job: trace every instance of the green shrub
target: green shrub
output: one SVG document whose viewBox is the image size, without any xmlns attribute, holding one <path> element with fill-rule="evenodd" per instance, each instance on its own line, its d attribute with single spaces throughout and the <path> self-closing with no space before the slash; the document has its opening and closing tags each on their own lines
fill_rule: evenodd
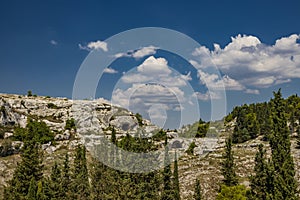
<svg viewBox="0 0 300 200">
<path fill-rule="evenodd" d="M 189 155 L 193 155 L 194 153 L 194 148 L 197 147 L 194 141 L 191 143 L 190 143 L 189 147 L 186 151 L 187 154 Z"/>
<path fill-rule="evenodd" d="M 1 146 L 0 147 L 0 156 L 3 157 L 8 156 L 13 154 L 13 152 L 12 141 L 9 139 L 4 139 Z"/>
<path fill-rule="evenodd" d="M 138 113 L 136 113 L 135 116 L 138 122 L 139 126 L 143 126 L 144 125 L 143 122 L 142 116 Z"/>
<path fill-rule="evenodd" d="M 49 109 L 58 109 L 59 107 L 53 103 L 48 103 L 47 106 Z"/>
<path fill-rule="evenodd" d="M 166 132 L 162 129 L 157 132 L 159 133 L 154 134 L 152 137 L 153 140 L 156 141 L 160 141 L 165 140 L 166 134 Z"/>
<path fill-rule="evenodd" d="M 30 89 L 27 93 L 27 96 L 30 97 L 32 96 L 32 91 Z"/>
<path fill-rule="evenodd" d="M 222 184 L 221 189 L 220 193 L 217 196 L 216 200 L 247 200 L 247 190 L 245 186 L 243 185 L 232 186 L 228 187 L 228 186 L 223 185 Z"/>
<path fill-rule="evenodd" d="M 66 122 L 65 129 L 67 130 L 71 130 L 72 129 L 76 130 L 76 126 L 74 118 L 70 118 L 72 119 L 68 119 Z"/>
<path fill-rule="evenodd" d="M 25 128 L 17 127 L 15 128 L 14 132 L 14 136 L 15 140 L 24 141 L 32 140 L 36 142 L 37 143 L 43 144 L 47 143 L 51 141 L 52 143 L 54 140 L 54 134 L 46 124 L 45 122 L 39 121 L 35 121 L 31 119 L 29 119 L 27 124 Z"/>
</svg>

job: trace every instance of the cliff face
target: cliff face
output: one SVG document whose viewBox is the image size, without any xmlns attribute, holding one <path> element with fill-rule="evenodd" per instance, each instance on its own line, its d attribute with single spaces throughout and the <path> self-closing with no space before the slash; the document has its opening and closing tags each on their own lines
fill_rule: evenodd
<svg viewBox="0 0 300 200">
<path fill-rule="evenodd" d="M 85 143 L 88 146 L 95 142 L 102 137 L 110 138 L 111 132 L 110 125 L 116 129 L 117 137 L 135 133 L 142 130 L 145 135 L 149 136 L 159 128 L 143 118 L 142 122 L 142 126 L 135 114 L 123 108 L 112 105 L 105 100 L 101 99 L 90 101 L 75 101 L 64 98 L 32 97 L 4 94 L 0 94 L 0 143 L 1 151 L 10 144 L 10 148 L 7 155 L 0 157 L 0 197 L 3 188 L 8 180 L 12 177 L 12 173 L 20 159 L 19 151 L 22 146 L 22 142 L 13 140 L 14 128 L 18 126 L 25 127 L 28 118 L 44 121 L 55 134 L 55 144 L 48 143 L 41 145 L 45 152 L 44 157 L 45 166 L 46 170 L 51 168 L 54 160 L 62 158 L 66 152 L 72 153 L 73 149 L 79 144 Z M 225 137 L 233 130 L 229 128 L 227 131 L 221 127 L 211 123 L 211 127 L 220 137 L 211 139 L 207 138 L 187 139 L 181 137 L 186 128 L 177 132 L 168 132 L 170 149 L 174 148 L 182 152 L 186 149 L 192 140 L 196 143 L 195 153 L 191 156 L 183 153 L 179 160 L 179 174 L 181 194 L 181 199 L 191 199 L 193 194 L 194 186 L 196 178 L 200 179 L 205 199 L 215 199 L 220 184 L 222 179 L 220 162 L 221 164 Z M 234 145 L 233 149 L 240 183 L 249 186 L 249 175 L 253 172 L 255 154 L 259 143 L 263 143 L 268 148 L 267 142 L 263 142 L 260 137 L 245 143 Z M 296 144 L 296 138 L 291 136 L 292 144 L 292 149 L 296 170 L 296 179 L 300 180 L 299 172 L 300 166 L 300 150 L 295 148 Z M 66 122 L 73 118 L 76 120 L 76 129 L 66 129 Z M 234 122 L 228 125 L 233 126 Z M 267 154 L 270 155 L 270 149 Z"/>
</svg>

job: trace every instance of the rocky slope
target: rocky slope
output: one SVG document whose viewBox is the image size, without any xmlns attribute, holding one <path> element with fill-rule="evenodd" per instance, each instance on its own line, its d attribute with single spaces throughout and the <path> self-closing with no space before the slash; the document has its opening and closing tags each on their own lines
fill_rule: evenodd
<svg viewBox="0 0 300 200">
<path fill-rule="evenodd" d="M 91 101 L 75 101 L 64 98 L 38 97 L 31 97 L 16 95 L 4 94 L 0 94 L 0 147 L 11 146 L 10 154 L 7 156 L 0 157 L 0 197 L 3 188 L 11 177 L 14 169 L 17 163 L 20 159 L 18 152 L 22 146 L 22 142 L 13 140 L 14 128 L 18 126 L 25 127 L 28 118 L 32 118 L 44 121 L 51 129 L 55 134 L 55 144 L 48 143 L 42 146 L 45 152 L 44 159 L 46 169 L 50 169 L 52 164 L 55 159 L 63 157 L 66 152 L 71 153 L 74 148 L 79 144 L 84 144 L 89 148 L 100 139 L 104 137 L 109 138 L 111 134 L 110 126 L 114 126 L 117 132 L 117 137 L 121 137 L 127 134 L 134 134 L 138 131 L 141 131 L 148 136 L 160 128 L 152 124 L 147 120 L 139 121 L 135 114 L 123 108 L 112 105 L 107 101 L 102 99 Z M 196 178 L 200 178 L 205 199 L 215 199 L 222 177 L 220 169 L 220 165 L 224 144 L 225 137 L 232 131 L 233 121 L 225 132 L 221 125 L 212 124 L 210 128 L 220 137 L 192 139 L 180 137 L 186 129 L 177 132 L 169 131 L 169 147 L 175 149 L 184 155 L 179 159 L 179 168 L 181 195 L 182 199 L 192 199 L 194 185 Z M 258 138 L 239 145 L 234 145 L 234 150 L 237 167 L 237 173 L 240 178 L 240 183 L 249 186 L 249 181 L 248 177 L 251 173 L 254 166 L 254 159 L 258 144 L 263 143 L 267 146 L 269 145 Z M 300 150 L 295 148 L 295 143 L 296 139 L 292 137 L 292 150 L 297 171 L 296 178 L 300 181 L 300 176 L 298 172 L 300 167 Z M 191 156 L 184 153 L 192 141 L 196 142 L 195 154 Z M 73 118 L 76 120 L 76 129 L 66 130 L 66 121 Z"/>
</svg>

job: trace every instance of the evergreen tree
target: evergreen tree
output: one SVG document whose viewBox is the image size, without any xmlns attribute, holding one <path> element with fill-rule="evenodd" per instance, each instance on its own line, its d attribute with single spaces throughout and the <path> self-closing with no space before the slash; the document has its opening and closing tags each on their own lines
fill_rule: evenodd
<svg viewBox="0 0 300 200">
<path fill-rule="evenodd" d="M 167 135 L 166 134 L 165 141 L 165 151 L 164 162 L 163 179 L 163 187 L 162 200 L 169 200 L 173 198 L 172 193 L 171 177 L 172 175 L 170 163 L 169 152 L 167 139 Z"/>
<path fill-rule="evenodd" d="M 35 135 L 39 133 L 38 123 L 33 123 L 33 121 L 29 121 L 26 127 L 25 132 L 24 145 L 21 151 L 21 162 L 17 166 L 14 172 L 12 180 L 9 181 L 9 184 L 5 191 L 10 194 L 10 198 L 15 199 L 23 199 L 27 196 L 32 178 L 37 182 L 41 180 L 43 173 L 42 156 L 42 152 L 40 148 L 40 144 L 35 142 L 33 139 Z"/>
<path fill-rule="evenodd" d="M 235 167 L 233 154 L 232 149 L 232 138 L 230 135 L 229 137 L 226 141 L 225 153 L 223 154 L 223 158 L 224 160 L 222 164 L 222 173 L 224 177 L 224 179 L 223 181 L 226 186 L 232 186 L 237 185 L 237 177 L 235 171 Z"/>
<path fill-rule="evenodd" d="M 275 184 L 274 188 L 274 192 L 273 196 L 277 199 L 296 199 L 296 182 L 294 176 L 295 176 L 295 172 L 293 158 L 291 154 L 290 143 L 290 133 L 288 129 L 287 124 L 285 109 L 285 102 L 281 95 L 281 91 L 279 88 L 278 92 L 274 92 L 274 99 L 271 100 L 272 111 L 273 131 L 270 138 L 270 144 L 272 152 L 272 162 L 274 166 L 275 175 L 274 184 Z"/>
<path fill-rule="evenodd" d="M 200 182 L 199 179 L 196 179 L 195 187 L 194 192 L 194 199 L 197 200 L 201 200 L 202 199 L 202 195 Z"/>
<path fill-rule="evenodd" d="M 179 200 L 180 198 L 180 192 L 179 181 L 178 168 L 177 153 L 175 152 L 174 170 L 173 175 L 173 182 L 174 198 L 175 200 Z"/>
<path fill-rule="evenodd" d="M 63 163 L 61 178 L 62 179 L 61 182 L 61 187 L 63 191 L 63 196 L 60 198 L 64 199 L 68 199 L 70 191 L 70 187 L 71 179 L 70 171 L 69 158 L 68 153 L 66 153 L 64 162 Z"/>
<path fill-rule="evenodd" d="M 49 197 L 54 200 L 56 199 L 59 200 L 64 196 L 64 192 L 62 186 L 62 178 L 61 171 L 59 168 L 58 164 L 55 161 L 54 167 L 53 165 L 51 173 L 50 178 L 48 181 L 48 187 Z"/>
<path fill-rule="evenodd" d="M 251 185 L 250 183 L 251 189 L 251 198 L 259 200 L 262 199 L 266 199 L 269 191 L 267 179 L 268 175 L 268 168 L 265 156 L 265 151 L 262 144 L 260 144 L 259 147 L 258 151 L 255 158 L 255 165 L 254 169 L 255 175 L 250 177 Z"/>
<path fill-rule="evenodd" d="M 81 145 L 76 148 L 76 152 L 74 160 L 74 162 L 73 177 L 71 185 L 71 190 L 70 192 L 72 199 L 79 199 L 86 200 L 90 198 L 90 190 L 88 177 L 88 173 L 86 157 L 86 147 Z"/>
</svg>

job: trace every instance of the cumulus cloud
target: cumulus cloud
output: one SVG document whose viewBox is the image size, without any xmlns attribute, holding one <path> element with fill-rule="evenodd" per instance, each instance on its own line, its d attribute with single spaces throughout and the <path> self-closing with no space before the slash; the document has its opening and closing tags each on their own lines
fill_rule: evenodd
<svg viewBox="0 0 300 200">
<path fill-rule="evenodd" d="M 237 81 L 231 78 L 227 75 L 220 77 L 216 74 L 212 73 L 212 74 L 207 73 L 201 70 L 198 70 L 198 77 L 200 80 L 201 84 L 206 85 L 209 89 L 220 90 L 226 89 L 229 90 L 244 90 L 245 88 L 244 86 Z"/>
<path fill-rule="evenodd" d="M 300 35 L 292 34 L 292 35 L 278 39 L 273 46 L 262 43 L 256 36 L 239 35 L 231 38 L 231 42 L 222 49 L 219 44 L 214 44 L 214 50 L 210 50 L 204 46 L 197 48 L 193 53 L 194 56 L 200 58 L 201 62 L 190 61 L 193 65 L 204 69 L 210 66 L 215 65 L 219 68 L 222 73 L 228 75 L 227 77 L 223 77 L 224 84 L 227 89 L 238 90 L 250 87 L 255 87 L 258 89 L 252 90 L 246 89 L 245 92 L 250 93 L 257 94 L 259 93 L 258 88 L 265 88 L 279 84 L 289 82 L 294 78 L 300 78 L 300 45 L 299 43 Z M 215 77 L 207 77 L 208 81 Z"/>
<path fill-rule="evenodd" d="M 106 42 L 98 40 L 98 41 L 89 42 L 87 45 L 82 45 L 80 44 L 78 45 L 80 49 L 89 51 L 96 50 L 100 50 L 100 49 L 106 52 L 108 51 L 108 46 Z"/>
<path fill-rule="evenodd" d="M 156 51 L 158 48 L 154 46 L 150 45 L 150 46 L 139 48 L 141 49 L 136 50 L 132 50 L 125 53 L 119 53 L 115 54 L 115 58 L 126 57 L 132 57 L 138 59 L 138 58 L 142 58 L 149 55 L 153 55 L 157 52 Z"/>
<path fill-rule="evenodd" d="M 119 89 L 114 90 L 112 98 L 113 103 L 114 103 L 131 110 L 140 110 L 142 111 L 149 110 L 150 107 L 154 105 L 164 105 L 165 110 L 173 110 L 178 107 L 180 100 L 177 95 L 179 91 L 174 91 L 174 88 L 170 88 L 157 84 L 133 84 L 132 86 L 126 89 L 122 89 L 118 88 Z"/>
<path fill-rule="evenodd" d="M 164 58 L 155 58 L 154 56 L 150 56 L 140 65 L 136 67 L 136 72 L 133 72 L 128 74 L 124 74 L 121 79 L 124 83 L 142 83 L 155 82 L 160 83 L 168 87 L 177 87 L 184 86 L 188 83 L 186 82 L 192 80 L 190 73 L 189 71 L 189 73 L 185 75 L 181 74 L 174 74 L 168 65 L 168 61 Z"/>
<path fill-rule="evenodd" d="M 113 74 L 118 73 L 118 71 L 112 68 L 105 68 L 103 72 L 104 73 Z"/>
<path fill-rule="evenodd" d="M 155 58 L 154 56 L 150 56 L 141 64 L 133 70 L 123 74 L 120 82 L 123 86 L 114 90 L 112 98 L 114 104 L 117 104 L 134 111 L 146 114 L 145 118 L 155 118 L 159 121 L 162 121 L 162 115 L 157 109 L 163 107 L 166 112 L 170 111 L 175 112 L 186 108 L 185 106 L 190 99 L 189 92 L 191 96 L 193 94 L 187 90 L 187 82 L 192 80 L 190 71 L 186 74 L 181 74 L 171 69 L 168 65 L 168 61 L 164 58 Z M 147 113 L 144 111 L 150 111 Z"/>
</svg>

